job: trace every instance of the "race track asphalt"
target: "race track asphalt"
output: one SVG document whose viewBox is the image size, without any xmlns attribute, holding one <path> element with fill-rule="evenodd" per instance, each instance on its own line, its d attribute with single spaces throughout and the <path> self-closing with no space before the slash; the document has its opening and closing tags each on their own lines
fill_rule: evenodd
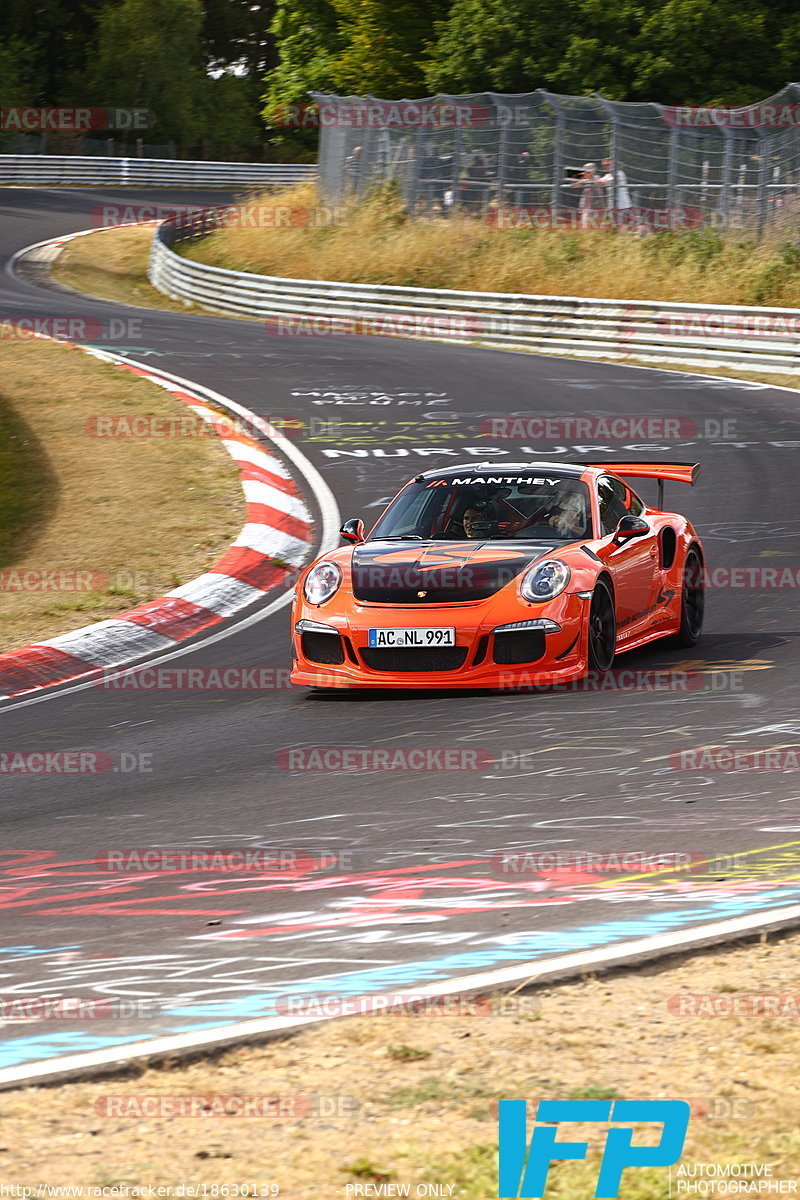
<svg viewBox="0 0 800 1200">
<path fill-rule="evenodd" d="M 797 505 L 798 400 L 791 392 L 737 381 L 456 345 L 367 336 L 281 336 L 260 324 L 206 315 L 137 309 L 42 288 L 6 273 L 0 277 L 0 321 L 33 315 L 140 319 L 140 336 L 104 346 L 218 391 L 262 415 L 296 414 L 308 424 L 299 446 L 331 486 L 343 517 L 372 516 L 409 476 L 438 462 L 664 456 L 703 464 L 696 489 L 667 484 L 667 502 L 695 522 L 721 584 L 708 594 L 706 635 L 695 651 L 656 646 L 617 659 L 635 674 L 630 688 L 513 694 L 391 692 L 314 694 L 298 689 L 194 691 L 88 688 L 0 708 L 2 750 L 92 748 L 150 767 L 91 777 L 0 777 L 3 830 L 1 996 L 109 996 L 153 1000 L 159 1012 L 144 1019 L 5 1025 L 1 1066 L 148 1036 L 244 1019 L 273 1011 L 274 997 L 295 991 L 358 992 L 399 988 L 788 904 L 800 900 L 797 774 L 790 771 L 699 772 L 673 769 L 671 753 L 704 745 L 757 749 L 798 743 L 796 588 L 725 586 L 728 568 L 799 567 L 800 522 Z M 535 443 L 486 440 L 480 422 L 488 415 L 680 417 L 698 431 L 672 442 Z M 98 864 L 109 848 L 278 849 L 342 857 L 316 872 L 112 874 Z M 277 761 L 281 748 L 317 746 L 478 747 L 492 752 L 496 765 L 468 771 L 288 772 Z M 120 197 L 109 190 L 0 190 L 0 258 L 28 244 L 90 226 L 92 208 Z M 676 874 L 505 873 L 495 856 L 506 851 L 732 855 L 763 849 L 761 854 Z M 202 668 L 288 667 L 287 608 L 178 660 Z M 219 203 L 219 193 L 159 193 L 161 202 Z M 670 681 L 665 691 L 652 688 L 654 671 Z"/>
</svg>

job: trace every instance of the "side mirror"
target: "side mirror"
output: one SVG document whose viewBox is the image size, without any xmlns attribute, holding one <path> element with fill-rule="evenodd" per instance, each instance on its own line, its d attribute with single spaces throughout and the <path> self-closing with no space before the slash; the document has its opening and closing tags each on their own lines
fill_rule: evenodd
<svg viewBox="0 0 800 1200">
<path fill-rule="evenodd" d="M 645 536 L 651 532 L 650 526 L 646 521 L 639 517 L 631 515 L 625 515 L 620 521 L 614 535 L 613 542 L 618 545 L 622 544 L 634 538 Z"/>
<path fill-rule="evenodd" d="M 363 520 L 359 519 L 350 519 L 343 524 L 339 532 L 341 537 L 345 540 L 353 544 L 358 544 L 363 542 L 365 538 L 365 528 Z"/>
</svg>

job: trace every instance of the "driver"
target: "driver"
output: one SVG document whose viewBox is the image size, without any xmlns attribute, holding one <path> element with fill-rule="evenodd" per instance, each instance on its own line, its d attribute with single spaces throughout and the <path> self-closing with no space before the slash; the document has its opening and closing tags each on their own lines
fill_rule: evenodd
<svg viewBox="0 0 800 1200">
<path fill-rule="evenodd" d="M 497 533 L 496 521 L 487 506 L 478 507 L 473 503 L 463 512 L 462 523 L 465 537 L 469 539 L 476 539 L 490 537 Z"/>
</svg>

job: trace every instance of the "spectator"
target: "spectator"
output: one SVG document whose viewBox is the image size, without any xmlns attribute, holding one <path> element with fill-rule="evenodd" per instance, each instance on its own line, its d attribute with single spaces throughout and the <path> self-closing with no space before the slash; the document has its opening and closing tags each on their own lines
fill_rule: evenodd
<svg viewBox="0 0 800 1200">
<path fill-rule="evenodd" d="M 572 182 L 570 186 L 582 189 L 578 207 L 579 215 L 579 224 L 582 229 L 592 228 L 596 227 L 595 214 L 599 207 L 604 189 L 600 186 L 599 178 L 596 174 L 596 163 L 587 161 L 583 166 L 577 178 Z"/>
<path fill-rule="evenodd" d="M 345 158 L 344 165 L 344 173 L 347 190 L 353 194 L 357 189 L 359 172 L 361 167 L 361 159 L 363 151 L 363 146 L 356 146 L 350 155 Z"/>
<path fill-rule="evenodd" d="M 460 182 L 458 199 L 467 206 L 484 209 L 488 201 L 489 193 L 489 181 L 493 178 L 490 163 L 486 154 L 479 148 L 466 155 L 463 161 L 464 177 Z"/>
<path fill-rule="evenodd" d="M 533 160 L 530 151 L 525 150 L 520 153 L 507 169 L 507 177 L 512 193 L 512 203 L 518 207 L 524 205 L 526 197 L 524 185 L 530 183 L 530 172 Z"/>
<path fill-rule="evenodd" d="M 615 222 L 624 227 L 629 224 L 631 214 L 632 202 L 626 175 L 621 168 L 614 169 L 613 160 L 609 157 L 605 157 L 601 162 L 604 173 L 598 180 L 599 184 L 604 185 L 605 189 L 606 209 L 613 212 Z"/>
</svg>

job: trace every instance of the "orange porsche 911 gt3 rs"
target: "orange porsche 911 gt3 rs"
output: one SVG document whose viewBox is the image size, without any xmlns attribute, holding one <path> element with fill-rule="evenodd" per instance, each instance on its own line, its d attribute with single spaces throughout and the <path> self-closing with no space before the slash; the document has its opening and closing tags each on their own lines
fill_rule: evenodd
<svg viewBox="0 0 800 1200">
<path fill-rule="evenodd" d="M 694 484 L 699 466 L 679 463 L 534 463 L 455 466 L 416 475 L 394 498 L 367 536 L 362 520 L 347 521 L 340 531 L 348 545 L 320 557 L 299 576 L 292 609 L 293 683 L 314 687 L 508 688 L 554 684 L 609 669 L 616 654 L 668 636 L 681 646 L 694 646 L 701 634 L 704 606 L 704 550 L 689 520 L 663 509 L 663 480 Z M 647 507 L 626 481 L 640 476 L 659 480 L 659 507 Z"/>
</svg>

